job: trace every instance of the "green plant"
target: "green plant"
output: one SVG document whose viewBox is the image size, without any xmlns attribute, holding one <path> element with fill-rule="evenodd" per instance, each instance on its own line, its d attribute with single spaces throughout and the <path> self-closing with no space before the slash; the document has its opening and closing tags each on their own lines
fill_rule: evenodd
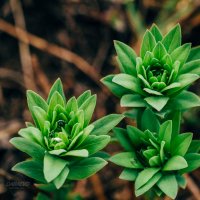
<svg viewBox="0 0 200 200">
<path fill-rule="evenodd" d="M 110 137 L 106 134 L 123 119 L 123 115 L 117 114 L 112 114 L 102 118 L 89 125 L 96 103 L 96 95 L 91 95 L 90 91 L 85 92 L 77 98 L 73 97 L 66 102 L 65 97 L 60 79 L 58 79 L 51 88 L 47 101 L 33 91 L 28 91 L 27 94 L 28 106 L 34 121 L 35 126 L 31 123 L 27 123 L 27 128 L 23 128 L 19 132 L 20 137 L 16 137 L 10 140 L 10 141 L 15 147 L 29 155 L 32 158 L 16 164 L 12 169 L 34 179 L 40 183 L 45 184 L 49 183 L 58 189 L 62 187 L 66 183 L 76 180 L 84 179 L 92 175 L 104 167 L 107 163 L 104 159 L 100 158 L 100 154 L 98 152 L 104 148 L 110 141 Z"/>
<path fill-rule="evenodd" d="M 186 179 L 181 175 L 192 171 L 200 167 L 200 154 L 198 153 L 200 149 L 200 141 L 196 140 L 192 140 L 192 133 L 184 133 L 180 134 L 179 131 L 180 113 L 176 113 L 176 117 L 172 120 L 165 121 L 164 123 L 160 124 L 157 118 L 151 110 L 147 109 L 143 114 L 142 119 L 142 130 L 132 126 L 127 126 L 128 129 L 114 128 L 114 132 L 117 138 L 126 151 L 117 154 L 111 157 L 110 161 L 120 166 L 125 167 L 120 176 L 121 179 L 132 181 L 135 181 L 135 192 L 136 196 L 142 195 L 150 190 L 156 193 L 156 195 L 160 196 L 164 194 L 173 199 L 177 196 L 178 187 L 185 188 L 186 186 Z"/>
<path fill-rule="evenodd" d="M 116 95 L 121 98 L 121 106 L 126 107 L 142 108 L 147 107 L 151 108 L 160 115 L 164 116 L 172 110 L 184 110 L 190 108 L 195 107 L 200 105 L 200 100 L 198 96 L 193 93 L 186 90 L 191 84 L 199 78 L 200 71 L 199 64 L 199 60 L 196 56 L 197 52 L 199 52 L 199 48 L 191 48 L 191 44 L 188 43 L 181 45 L 181 29 L 179 24 L 172 28 L 164 37 L 161 33 L 159 29 L 156 25 L 153 25 L 144 35 L 140 51 L 140 56 L 137 56 L 132 48 L 121 42 L 115 40 L 115 47 L 117 54 L 117 60 L 119 64 L 121 73 L 116 75 L 110 75 L 102 79 L 102 82 Z"/>
<path fill-rule="evenodd" d="M 102 82 L 110 89 L 112 93 L 121 98 L 121 106 L 126 107 L 132 107 L 137 111 L 136 114 L 131 110 L 126 113 L 127 117 L 136 118 L 137 127 L 127 126 L 127 129 L 115 128 L 114 131 L 116 137 L 124 148 L 126 152 L 119 153 L 111 157 L 110 161 L 125 168 L 119 178 L 131 181 L 135 181 L 135 192 L 136 196 L 153 191 L 156 195 L 161 196 L 166 195 L 174 199 L 177 195 L 179 185 L 183 189 L 186 185 L 186 181 L 182 175 L 192 171 L 200 167 L 200 141 L 196 140 L 192 140 L 192 133 L 180 133 L 180 125 L 182 112 L 190 108 L 200 106 L 200 98 L 195 94 L 186 90 L 190 85 L 199 78 L 200 72 L 200 61 L 199 57 L 200 47 L 192 48 L 190 44 L 181 45 L 181 32 L 180 25 L 177 25 L 173 28 L 163 37 L 158 27 L 154 24 L 144 35 L 140 51 L 140 56 L 137 56 L 132 48 L 121 42 L 115 40 L 115 47 L 117 54 L 117 60 L 119 64 L 121 73 L 116 75 L 109 75 L 102 79 Z"/>
</svg>

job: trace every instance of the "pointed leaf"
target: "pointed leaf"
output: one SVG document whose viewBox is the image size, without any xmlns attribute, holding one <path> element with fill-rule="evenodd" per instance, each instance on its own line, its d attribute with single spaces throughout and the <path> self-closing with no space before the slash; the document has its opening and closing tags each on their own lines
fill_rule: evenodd
<svg viewBox="0 0 200 200">
<path fill-rule="evenodd" d="M 81 150 L 74 150 L 68 151 L 68 152 L 63 154 L 63 156 L 68 156 L 83 157 L 88 157 L 89 155 L 88 150 L 84 149 L 79 149 Z"/>
<path fill-rule="evenodd" d="M 53 86 L 52 86 L 48 96 L 47 102 L 49 105 L 51 98 L 56 91 L 62 96 L 63 100 L 65 100 L 65 97 L 63 89 L 62 83 L 59 77 L 54 83 Z"/>
<path fill-rule="evenodd" d="M 135 184 L 135 189 L 137 190 L 147 183 L 160 169 L 161 168 L 147 168 L 145 169 L 139 173 L 136 179 Z"/>
<path fill-rule="evenodd" d="M 94 95 L 90 97 L 78 108 L 81 109 L 84 111 L 84 127 L 86 127 L 89 123 L 92 117 L 94 110 L 94 109 L 96 105 L 96 95 Z"/>
<path fill-rule="evenodd" d="M 162 40 L 162 38 L 163 38 L 161 33 L 159 29 L 156 24 L 153 24 L 150 30 L 150 31 L 154 37 L 156 41 L 157 42 Z"/>
<path fill-rule="evenodd" d="M 108 88 L 112 93 L 118 97 L 120 97 L 124 95 L 125 94 L 130 92 L 131 91 L 113 82 L 112 79 L 113 79 L 115 75 L 109 75 L 101 79 L 101 81 L 104 85 L 108 87 Z"/>
<path fill-rule="evenodd" d="M 188 167 L 181 170 L 180 171 L 181 174 L 188 173 L 193 171 L 200 167 L 200 154 L 198 153 L 189 153 L 184 156 L 184 157 L 186 160 L 188 164 Z"/>
<path fill-rule="evenodd" d="M 152 177 L 146 184 L 137 190 L 135 190 L 136 197 L 137 197 L 143 194 L 151 189 L 158 181 L 162 176 L 162 174 L 160 173 L 158 173 Z"/>
<path fill-rule="evenodd" d="M 156 41 L 154 37 L 150 31 L 148 29 L 145 33 L 142 41 L 140 54 L 143 59 L 145 55 L 147 51 L 153 52 L 152 51 L 156 44 Z"/>
<path fill-rule="evenodd" d="M 135 181 L 136 178 L 138 174 L 138 171 L 134 169 L 125 168 L 120 175 L 119 178 L 125 180 L 131 181 Z"/>
<path fill-rule="evenodd" d="M 88 90 L 86 91 L 77 98 L 77 103 L 79 108 L 91 95 L 91 92 L 92 91 Z"/>
<path fill-rule="evenodd" d="M 88 149 L 86 150 L 90 153 L 88 154 L 91 155 L 99 151 L 100 150 L 101 150 L 108 144 L 110 140 L 110 136 L 106 135 L 97 135 L 99 136 L 93 135 L 89 135 L 85 141 L 77 148 L 80 149 Z"/>
<path fill-rule="evenodd" d="M 128 73 L 126 74 L 136 75 L 136 67 L 135 69 L 136 63 L 136 54 L 132 48 L 125 44 L 119 41 L 114 41 L 114 45 L 117 52 L 118 58 L 121 64 L 122 68 L 122 73 Z"/>
<path fill-rule="evenodd" d="M 117 128 L 117 127 L 113 129 L 114 134 L 122 146 L 126 151 L 133 151 L 133 149 L 132 145 L 130 141 L 130 138 L 129 138 L 126 130 L 121 128 Z"/>
<path fill-rule="evenodd" d="M 61 172 L 68 163 L 67 161 L 55 156 L 51 155 L 48 153 L 46 153 L 44 159 L 44 172 L 45 180 L 46 178 L 47 182 L 50 182 L 56 178 Z"/>
<path fill-rule="evenodd" d="M 171 54 L 172 61 L 174 62 L 178 60 L 180 63 L 180 67 L 185 63 L 189 55 L 191 48 L 191 44 L 187 43 L 188 44 L 185 44 L 175 49 Z"/>
<path fill-rule="evenodd" d="M 123 87 L 139 94 L 144 94 L 144 93 L 141 89 L 140 83 L 139 83 L 138 79 L 137 79 L 134 77 L 130 75 L 126 74 L 117 74 L 119 75 L 115 75 L 113 79 L 111 80 L 115 83 Z"/>
<path fill-rule="evenodd" d="M 92 158 L 86 158 L 82 160 L 77 162 L 70 166 L 70 170 L 69 174 L 67 178 L 71 180 L 79 180 L 87 178 L 90 176 L 91 176 L 103 168 L 107 163 L 106 161 L 100 158 L 94 157 L 90 157 Z"/>
<path fill-rule="evenodd" d="M 23 174 L 40 182 L 45 183 L 47 182 L 45 181 L 42 167 L 41 162 L 39 162 L 32 160 L 27 160 L 29 161 L 24 161 L 17 164 L 12 168 L 12 171 L 16 171 Z"/>
<path fill-rule="evenodd" d="M 53 181 L 57 189 L 61 188 L 65 182 L 69 173 L 69 168 L 67 167 L 65 167 L 62 171 L 54 180 L 55 181 Z"/>
<path fill-rule="evenodd" d="M 157 132 L 159 129 L 159 122 L 156 116 L 150 109 L 146 109 L 143 113 L 141 121 L 141 126 L 143 131 L 148 130 L 149 130 L 153 132 Z"/>
<path fill-rule="evenodd" d="M 33 106 L 37 106 L 40 107 L 45 111 L 47 111 L 48 107 L 48 106 L 45 100 L 40 96 L 36 93 L 30 90 L 28 90 L 27 93 L 27 99 L 29 110 L 32 110 Z"/>
<path fill-rule="evenodd" d="M 186 160 L 181 156 L 174 156 L 168 160 L 163 168 L 163 172 L 164 171 L 179 170 L 187 167 L 188 165 Z"/>
<path fill-rule="evenodd" d="M 142 97 L 140 96 L 142 95 L 132 94 L 128 94 L 123 96 L 122 97 L 120 103 L 121 106 L 124 107 L 146 107 L 146 105 Z"/>
<path fill-rule="evenodd" d="M 184 133 L 179 135 L 178 135 L 172 140 L 171 149 L 171 154 L 173 155 L 177 155 L 184 156 L 188 150 L 189 147 L 191 143 L 193 134 L 191 133 Z"/>
<path fill-rule="evenodd" d="M 146 102 L 158 111 L 161 111 L 167 103 L 169 99 L 169 97 L 163 97 L 158 96 L 156 97 L 148 97 L 144 99 Z"/>
<path fill-rule="evenodd" d="M 170 30 L 164 37 L 162 41 L 163 44 L 168 52 L 169 53 L 170 53 L 174 50 L 181 45 L 181 28 L 179 24 L 177 25 Z"/>
<path fill-rule="evenodd" d="M 114 163 L 120 166 L 122 166 L 128 168 L 133 168 L 138 169 L 143 168 L 143 167 L 139 161 L 138 160 L 136 156 L 133 152 L 121 152 L 123 153 L 119 153 L 111 157 L 109 160 Z"/>
<path fill-rule="evenodd" d="M 154 57 L 159 60 L 161 60 L 167 53 L 167 52 L 164 46 L 161 42 L 158 42 L 154 48 L 153 51 Z"/>
<path fill-rule="evenodd" d="M 200 58 L 200 46 L 195 46 L 197 47 L 192 48 L 190 52 L 189 57 L 188 56 L 187 62 L 196 60 Z"/>
<path fill-rule="evenodd" d="M 15 137 L 11 139 L 10 142 L 12 144 L 18 149 L 32 157 L 38 160 L 43 160 L 44 156 L 45 149 L 41 147 L 41 146 L 34 142 L 28 140 L 24 138 L 19 137 Z"/>
<path fill-rule="evenodd" d="M 94 125 L 94 129 L 92 130 L 90 134 L 99 135 L 104 135 L 106 134 L 116 126 L 124 117 L 123 115 L 119 114 L 111 114 L 109 115 L 97 120 L 98 121 L 93 122 L 92 125 Z"/>
<path fill-rule="evenodd" d="M 178 186 L 175 175 L 165 175 L 158 181 L 157 185 L 163 193 L 170 197 L 170 198 L 175 199 L 177 195 L 178 191 Z"/>
<path fill-rule="evenodd" d="M 200 59 L 198 59 L 188 62 L 185 64 L 183 66 L 180 70 L 181 75 L 182 74 L 189 73 L 200 75 L 200 66 L 199 68 L 200 64 Z"/>
</svg>

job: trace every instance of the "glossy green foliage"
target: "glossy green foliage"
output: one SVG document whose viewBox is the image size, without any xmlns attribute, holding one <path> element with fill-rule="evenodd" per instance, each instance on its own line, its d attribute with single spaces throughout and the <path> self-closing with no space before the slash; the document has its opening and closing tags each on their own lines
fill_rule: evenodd
<svg viewBox="0 0 200 200">
<path fill-rule="evenodd" d="M 196 95 L 187 91 L 187 95 L 185 90 L 195 81 L 199 78 L 200 72 L 200 66 L 199 47 L 191 49 L 191 44 L 181 44 L 181 29 L 179 24 L 172 28 L 166 35 L 162 35 L 158 27 L 154 24 L 150 29 L 145 32 L 142 42 L 139 56 L 138 57 L 132 48 L 121 42 L 115 40 L 115 47 L 117 54 L 117 59 L 120 67 L 121 73 L 116 75 L 110 75 L 102 79 L 102 82 L 116 95 L 121 98 L 121 106 L 126 107 L 132 107 L 136 108 L 147 107 L 153 108 L 155 112 L 167 113 L 173 110 L 183 110 L 194 107 L 200 106 L 200 98 Z M 188 96 L 187 98 L 183 100 L 183 96 Z"/>
<path fill-rule="evenodd" d="M 61 188 L 67 180 L 78 180 L 86 178 L 92 175 L 104 167 L 108 163 L 103 159 L 94 155 L 94 154 L 101 150 L 109 143 L 110 139 L 108 132 L 112 129 L 123 119 L 123 115 L 116 114 L 112 114 L 98 120 L 90 124 L 96 103 L 96 95 L 91 95 L 90 91 L 85 92 L 77 98 L 73 97 L 66 101 L 60 78 L 54 84 L 51 89 L 47 100 L 45 100 L 35 92 L 29 90 L 27 93 L 28 106 L 34 121 L 35 126 L 28 123 L 28 127 L 20 130 L 18 134 L 22 137 L 15 137 L 10 141 L 15 147 L 29 155 L 32 159 L 19 163 L 12 170 L 20 172 L 34 179 L 43 183 L 53 183 L 57 188 Z"/>
<path fill-rule="evenodd" d="M 121 179 L 132 181 L 135 181 L 135 194 L 138 196 L 143 194 L 150 190 L 154 191 L 159 196 L 166 195 L 175 200 L 178 190 L 179 187 L 185 188 L 186 184 L 184 178 L 182 175 L 187 172 L 190 172 L 200 167 L 199 141 L 192 142 L 192 133 L 179 133 L 178 127 L 180 123 L 176 121 L 180 119 L 177 113 L 173 120 L 168 120 L 161 124 L 160 124 L 155 115 L 151 110 L 147 109 L 143 113 L 141 126 L 141 130 L 132 126 L 127 126 L 127 129 L 114 128 L 115 135 L 126 151 L 117 154 L 111 157 L 110 161 L 124 168 L 120 176 Z"/>
</svg>

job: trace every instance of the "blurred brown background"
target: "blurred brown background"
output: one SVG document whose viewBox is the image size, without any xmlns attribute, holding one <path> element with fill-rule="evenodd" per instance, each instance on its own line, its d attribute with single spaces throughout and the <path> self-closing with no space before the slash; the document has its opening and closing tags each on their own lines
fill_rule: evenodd
<svg viewBox="0 0 200 200">
<path fill-rule="evenodd" d="M 26 98 L 26 90 L 31 89 L 40 93 L 43 97 L 47 97 L 50 86 L 58 77 L 62 79 L 66 96 L 79 95 L 85 90 L 89 89 L 98 95 L 98 100 L 94 120 L 109 113 L 119 113 L 124 111 L 119 105 L 119 100 L 110 94 L 100 81 L 101 77 L 111 73 L 117 73 L 119 70 L 116 64 L 113 40 L 120 40 L 132 46 L 138 54 L 142 36 L 145 30 L 154 22 L 159 26 L 164 33 L 177 23 L 181 23 L 183 35 L 183 42 L 192 42 L 193 46 L 200 45 L 200 0 L 137 0 L 133 1 L 115 0 L 0 0 L 0 6 L 0 199 L 5 200 L 33 199 L 37 192 L 33 185 L 31 180 L 19 174 L 13 173 L 10 169 L 16 162 L 24 160 L 27 156 L 14 149 L 8 142 L 10 138 L 16 135 L 18 130 L 25 126 L 23 121 L 31 121 L 30 114 L 27 109 Z M 77 182 L 74 192 L 80 193 L 83 198 L 90 200 L 126 200 L 135 199 L 132 184 L 117 178 L 122 169 L 110 164 L 90 179 Z M 200 169 L 187 176 L 188 186 L 185 191 L 180 190 L 177 199 L 189 200 L 200 199 Z M 199 119 L 200 113 L 198 108 L 185 113 L 183 131 L 193 131 L 195 138 L 199 137 L 200 124 Z M 112 154 L 120 150 L 119 144 L 115 143 L 108 146 L 106 150 Z M 200 82 L 196 82 L 191 89 L 200 95 Z"/>
</svg>

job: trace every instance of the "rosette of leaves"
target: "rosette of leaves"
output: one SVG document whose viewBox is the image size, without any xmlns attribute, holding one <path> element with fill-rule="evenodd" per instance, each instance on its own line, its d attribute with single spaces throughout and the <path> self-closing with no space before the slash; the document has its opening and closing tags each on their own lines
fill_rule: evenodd
<svg viewBox="0 0 200 200">
<path fill-rule="evenodd" d="M 114 132 L 119 141 L 126 151 L 117 154 L 111 157 L 110 161 L 125 168 L 119 178 L 130 181 L 135 181 L 135 193 L 137 197 L 149 191 L 153 191 L 156 195 L 161 196 L 166 195 L 173 199 L 177 196 L 178 188 L 185 188 L 186 184 L 186 181 L 182 174 L 190 172 L 200 167 L 200 156 L 199 152 L 200 148 L 200 141 L 192 140 L 192 133 L 179 133 L 179 113 L 177 113 L 173 120 L 166 121 L 160 125 L 159 122 L 153 113 L 148 109 L 146 109 L 142 117 L 142 130 L 132 126 L 127 126 L 127 129 L 115 128 Z"/>
<path fill-rule="evenodd" d="M 200 48 L 198 47 L 190 49 L 192 44 L 188 43 L 181 45 L 181 30 L 180 25 L 177 25 L 170 30 L 164 37 L 156 25 L 153 25 L 144 35 L 142 42 L 139 57 L 132 48 L 121 42 L 117 41 L 114 42 L 117 55 L 117 60 L 119 64 L 121 73 L 116 75 L 109 75 L 102 79 L 102 82 L 116 95 L 121 98 L 121 106 L 138 108 L 147 107 L 153 108 L 156 113 L 165 113 L 175 109 L 179 110 L 183 110 L 200 105 L 200 100 L 198 96 L 193 93 L 186 90 L 191 84 L 199 78 L 200 72 Z"/>
<path fill-rule="evenodd" d="M 19 131 L 20 137 L 15 137 L 10 141 L 15 147 L 29 155 L 32 158 L 15 165 L 13 170 L 24 174 L 44 184 L 49 183 L 55 185 L 57 189 L 63 186 L 65 182 L 83 179 L 92 175 L 104 167 L 108 163 L 100 157 L 99 151 L 101 150 L 109 143 L 110 139 L 108 132 L 122 120 L 123 116 L 118 114 L 112 114 L 104 117 L 90 124 L 89 125 L 96 103 L 96 95 L 91 95 L 90 91 L 85 92 L 77 98 L 73 97 L 66 101 L 61 81 L 58 79 L 51 88 L 48 98 L 46 101 L 36 93 L 32 91 L 27 91 L 27 96 L 28 106 L 35 124 L 27 123 L 28 128 L 24 128 Z"/>
</svg>

